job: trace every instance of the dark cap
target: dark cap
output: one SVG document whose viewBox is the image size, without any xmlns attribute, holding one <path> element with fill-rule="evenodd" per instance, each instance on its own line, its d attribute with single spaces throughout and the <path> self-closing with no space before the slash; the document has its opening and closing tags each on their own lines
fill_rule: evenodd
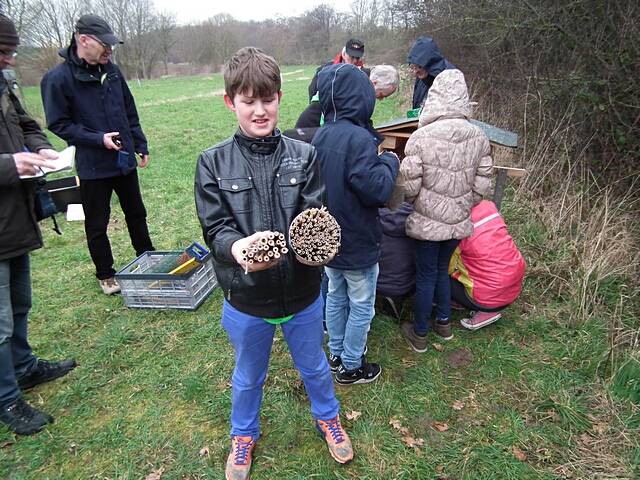
<svg viewBox="0 0 640 480">
<path fill-rule="evenodd" d="M 80 17 L 76 23 L 75 28 L 76 33 L 92 35 L 99 39 L 102 42 L 108 45 L 122 44 L 123 43 L 119 38 L 114 35 L 113 31 L 106 21 L 97 15 L 87 14 Z"/>
<path fill-rule="evenodd" d="M 359 58 L 363 57 L 364 53 L 364 43 L 358 39 L 352 38 L 346 42 L 345 49 L 346 52 L 349 56 Z"/>
<path fill-rule="evenodd" d="M 16 46 L 20 43 L 16 28 L 14 23 L 11 19 L 4 15 L 0 13 L 0 44 L 11 45 L 16 45 Z"/>
</svg>

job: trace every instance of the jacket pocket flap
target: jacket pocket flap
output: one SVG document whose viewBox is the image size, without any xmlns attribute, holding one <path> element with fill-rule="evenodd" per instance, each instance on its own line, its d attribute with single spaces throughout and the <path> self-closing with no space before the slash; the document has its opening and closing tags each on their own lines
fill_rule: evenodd
<svg viewBox="0 0 640 480">
<path fill-rule="evenodd" d="M 220 189 L 225 191 L 236 192 L 244 191 L 253 188 L 253 184 L 251 178 L 243 177 L 245 178 L 221 179 L 218 180 L 218 184 Z"/>
<path fill-rule="evenodd" d="M 283 186 L 297 186 L 298 184 L 306 182 L 307 177 L 305 172 L 302 169 L 297 171 L 292 171 L 278 174 L 278 185 L 282 187 Z"/>
</svg>

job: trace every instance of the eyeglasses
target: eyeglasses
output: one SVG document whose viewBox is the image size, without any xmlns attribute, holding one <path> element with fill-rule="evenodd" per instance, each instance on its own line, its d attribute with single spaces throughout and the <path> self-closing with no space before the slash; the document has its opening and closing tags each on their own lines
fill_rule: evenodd
<svg viewBox="0 0 640 480">
<path fill-rule="evenodd" d="M 15 58 L 18 54 L 19 53 L 15 50 L 10 51 L 4 50 L 0 50 L 0 56 L 7 58 Z"/>
<path fill-rule="evenodd" d="M 100 44 L 103 48 L 108 49 L 112 49 L 113 51 L 114 46 L 107 44 L 102 41 L 96 37 L 92 35 L 88 35 L 87 33 L 87 36 L 95 41 Z"/>
</svg>

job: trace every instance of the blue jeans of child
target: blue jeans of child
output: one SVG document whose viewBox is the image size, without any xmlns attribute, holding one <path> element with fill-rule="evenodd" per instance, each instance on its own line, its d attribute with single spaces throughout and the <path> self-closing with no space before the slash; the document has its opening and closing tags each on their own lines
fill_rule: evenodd
<svg viewBox="0 0 640 480">
<path fill-rule="evenodd" d="M 31 307 L 31 286 L 29 254 L 24 254 L 20 256 L 0 261 L 0 407 L 8 406 L 20 397 L 20 391 L 18 387 L 16 378 L 25 374 L 36 365 L 37 360 L 27 340 L 27 331 L 28 313 Z"/>
<path fill-rule="evenodd" d="M 345 370 L 354 370 L 361 367 L 368 331 L 375 312 L 374 308 L 376 284 L 379 271 L 378 264 L 361 270 L 344 270 L 325 267 L 325 271 L 329 279 L 329 287 L 326 305 L 326 319 L 329 336 L 329 349 L 331 354 L 340 356 Z"/>
<path fill-rule="evenodd" d="M 259 413 L 263 394 L 263 385 L 266 378 L 271 349 L 276 326 L 265 321 L 261 318 L 241 313 L 225 300 L 223 307 L 221 322 L 235 350 L 235 365 L 232 381 L 231 435 L 251 435 L 256 441 L 260 435 Z M 286 341 L 295 366 L 300 373 L 311 404 L 311 412 L 314 419 L 326 420 L 334 418 L 339 412 L 339 403 L 335 396 L 333 381 L 325 353 L 322 348 L 323 336 L 322 319 L 322 299 L 320 295 L 317 300 L 281 325 L 283 334 Z"/>
<path fill-rule="evenodd" d="M 456 239 L 441 241 L 432 241 L 424 240 L 415 242 L 416 250 L 416 299 L 414 329 L 417 334 L 424 335 L 429 331 L 433 303 L 436 302 L 436 320 L 448 320 L 451 312 L 451 307 L 450 303 L 451 297 L 450 282 L 448 272 L 448 266 L 452 255 L 460 240 Z"/>
</svg>

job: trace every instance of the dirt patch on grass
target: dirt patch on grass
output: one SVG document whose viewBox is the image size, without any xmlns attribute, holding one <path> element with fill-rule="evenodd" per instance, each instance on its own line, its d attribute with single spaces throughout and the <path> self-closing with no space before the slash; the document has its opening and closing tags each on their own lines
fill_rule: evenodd
<svg viewBox="0 0 640 480">
<path fill-rule="evenodd" d="M 447 364 L 452 368 L 456 369 L 465 367 L 470 364 L 473 360 L 473 355 L 470 350 L 463 348 L 447 353 L 446 358 Z"/>
</svg>

